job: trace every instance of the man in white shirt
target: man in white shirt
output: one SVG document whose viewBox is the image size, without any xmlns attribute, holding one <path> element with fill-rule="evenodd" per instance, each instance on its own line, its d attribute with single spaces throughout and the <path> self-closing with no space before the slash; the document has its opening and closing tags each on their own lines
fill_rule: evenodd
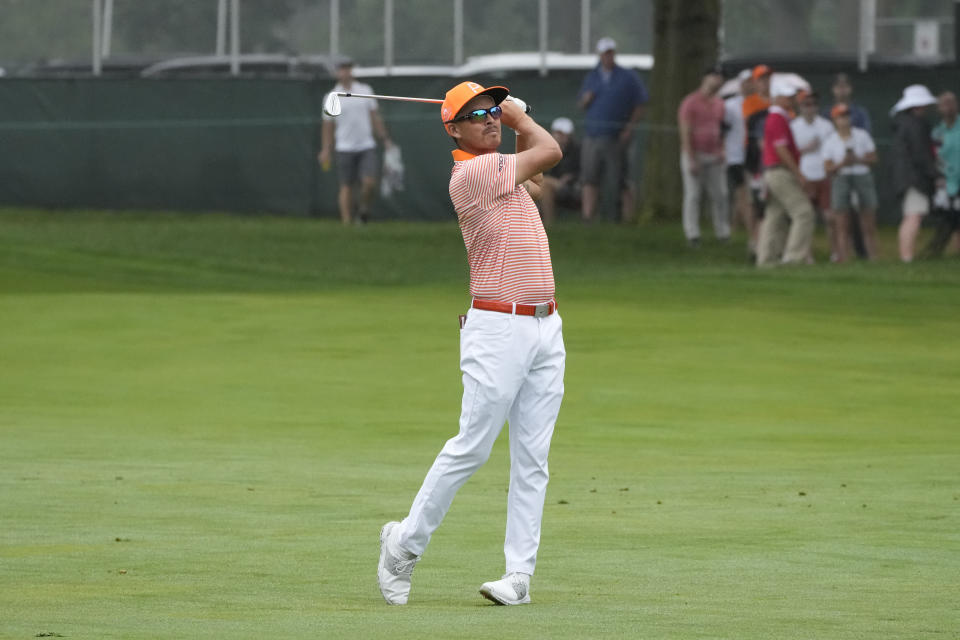
<svg viewBox="0 0 960 640">
<path fill-rule="evenodd" d="M 342 101 L 342 113 L 335 118 L 324 114 L 322 129 L 322 143 L 319 160 L 324 171 L 331 167 L 332 151 L 335 145 L 339 184 L 338 201 L 340 216 L 343 223 L 348 224 L 354 219 L 353 212 L 357 209 L 357 221 L 362 224 L 367 221 L 377 182 L 378 164 L 374 134 L 388 149 L 392 144 L 383 120 L 379 113 L 376 100 L 367 98 L 351 98 Z M 367 84 L 355 81 L 352 74 L 353 62 L 346 58 L 337 65 L 338 82 L 331 91 L 361 94 L 373 94 L 373 89 Z M 359 202 L 355 203 L 354 191 L 359 186 L 360 192 Z"/>
<path fill-rule="evenodd" d="M 824 220 L 831 253 L 831 261 L 837 261 L 838 251 L 836 245 L 836 220 L 831 211 L 830 200 L 830 183 L 827 178 L 821 151 L 823 143 L 834 133 L 834 127 L 832 123 L 818 114 L 818 101 L 816 92 L 803 92 L 798 101 L 800 115 L 791 121 L 791 128 L 800 156 L 800 170 L 805 180 L 805 189 L 815 208 L 819 210 Z"/>
<path fill-rule="evenodd" d="M 849 227 L 846 215 L 854 208 L 853 197 L 857 196 L 859 220 L 868 259 L 876 259 L 877 253 L 875 212 L 877 205 L 877 195 L 870 166 L 877 161 L 876 146 L 870 134 L 864 129 L 852 126 L 851 110 L 848 104 L 838 103 L 830 110 L 837 130 L 823 143 L 822 152 L 826 170 L 833 175 L 831 187 L 831 205 L 837 219 L 839 261 L 845 260 L 847 253 L 847 231 Z"/>
</svg>

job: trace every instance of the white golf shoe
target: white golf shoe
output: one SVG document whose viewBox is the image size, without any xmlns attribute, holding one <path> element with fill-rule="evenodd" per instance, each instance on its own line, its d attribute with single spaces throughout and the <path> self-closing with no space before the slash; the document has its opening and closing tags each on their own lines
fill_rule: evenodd
<svg viewBox="0 0 960 640">
<path fill-rule="evenodd" d="M 505 575 L 501 580 L 484 583 L 480 589 L 481 595 L 499 605 L 510 605 L 529 604 L 531 600 L 529 591 L 530 575 L 514 572 Z"/>
<path fill-rule="evenodd" d="M 380 533 L 380 550 L 378 570 L 378 582 L 381 593 L 388 604 L 395 605 L 402 605 L 407 603 L 411 585 L 411 578 L 413 570 L 420 557 L 401 550 L 395 540 L 396 536 L 391 536 L 400 522 L 393 521 L 385 524 Z"/>
</svg>

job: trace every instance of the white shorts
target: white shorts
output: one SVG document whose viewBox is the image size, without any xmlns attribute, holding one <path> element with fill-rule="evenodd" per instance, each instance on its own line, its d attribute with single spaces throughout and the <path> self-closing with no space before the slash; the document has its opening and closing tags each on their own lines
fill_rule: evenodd
<svg viewBox="0 0 960 640">
<path fill-rule="evenodd" d="M 929 197 L 911 186 L 904 195 L 902 206 L 902 213 L 904 217 L 915 215 L 923 216 L 928 214 L 930 209 L 930 201 Z"/>
</svg>

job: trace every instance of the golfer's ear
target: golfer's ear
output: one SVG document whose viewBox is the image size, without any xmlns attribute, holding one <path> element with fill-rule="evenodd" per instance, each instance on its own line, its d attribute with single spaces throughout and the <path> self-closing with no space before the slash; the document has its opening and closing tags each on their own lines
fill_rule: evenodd
<svg viewBox="0 0 960 640">
<path fill-rule="evenodd" d="M 446 123 L 445 126 L 447 131 L 450 136 L 457 139 L 460 137 L 456 123 Z"/>
</svg>

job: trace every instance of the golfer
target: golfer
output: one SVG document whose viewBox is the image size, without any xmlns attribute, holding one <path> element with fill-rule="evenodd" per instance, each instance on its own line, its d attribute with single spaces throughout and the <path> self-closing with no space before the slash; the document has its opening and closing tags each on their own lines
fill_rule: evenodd
<svg viewBox="0 0 960 640">
<path fill-rule="evenodd" d="M 460 364 L 464 389 L 458 434 L 446 442 L 426 477 L 404 521 L 387 523 L 381 530 L 378 581 L 381 593 L 389 604 L 405 604 L 410 593 L 412 571 L 447 512 L 458 489 L 484 464 L 505 422 L 509 421 L 511 465 L 505 543 L 506 573 L 502 579 L 482 584 L 480 594 L 496 603 L 507 605 L 530 603 L 530 580 L 535 568 L 548 475 L 548 452 L 564 389 L 565 351 L 554 294 L 554 282 L 547 238 L 536 206 L 529 195 L 543 172 L 558 163 L 563 154 L 554 138 L 507 98 L 508 89 L 463 82 L 447 92 L 441 108 L 442 123 L 456 145 L 449 193 L 457 214 L 469 261 L 471 305 L 460 335 Z M 501 122 L 517 132 L 517 154 L 500 154 Z"/>
</svg>

